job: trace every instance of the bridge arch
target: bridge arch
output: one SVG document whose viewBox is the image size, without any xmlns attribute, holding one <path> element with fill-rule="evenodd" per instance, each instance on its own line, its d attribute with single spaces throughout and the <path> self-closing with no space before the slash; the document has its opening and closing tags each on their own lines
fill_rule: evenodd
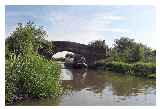
<svg viewBox="0 0 160 109">
<path fill-rule="evenodd" d="M 72 53 L 80 54 L 84 56 L 86 60 L 88 65 L 90 66 L 94 64 L 96 61 L 96 60 L 104 58 L 106 54 L 106 49 L 102 48 L 90 47 L 92 46 L 87 45 L 74 42 L 64 41 L 54 41 L 52 42 L 55 47 L 54 53 L 65 51 L 74 52 Z"/>
<path fill-rule="evenodd" d="M 103 59 L 106 55 L 106 49 L 104 48 L 100 48 L 94 47 L 87 45 L 74 42 L 66 41 L 52 41 L 53 46 L 54 44 L 53 52 L 50 54 L 45 53 L 50 57 L 51 57 L 55 54 L 59 52 L 66 51 L 72 52 L 78 54 L 80 54 L 84 56 L 87 62 L 88 66 L 91 66 L 95 64 L 96 60 Z M 46 52 L 46 50 L 42 50 L 44 49 L 40 50 L 40 52 Z"/>
</svg>

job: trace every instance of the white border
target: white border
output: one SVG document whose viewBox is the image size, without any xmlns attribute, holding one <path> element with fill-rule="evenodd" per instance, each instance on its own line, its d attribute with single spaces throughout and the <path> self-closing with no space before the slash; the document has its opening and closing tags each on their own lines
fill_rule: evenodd
<svg viewBox="0 0 160 109">
<path fill-rule="evenodd" d="M 5 83 L 4 85 L 5 81 L 5 61 L 4 63 L 5 59 L 5 55 L 4 57 L 5 53 L 5 46 L 4 48 L 5 44 L 5 38 L 4 40 L 5 36 L 4 38 L 5 34 L 5 10 L 4 5 L 0 4 L 0 19 L 1 17 L 0 26 L 0 106 L 4 105 L 5 101 L 4 102 L 5 94 L 4 95 L 5 87 Z"/>
<path fill-rule="evenodd" d="M 19 5 L 23 4 L 24 5 L 64 5 L 62 4 L 69 5 L 154 5 L 159 1 L 157 0 L 4 0 L 3 2 L 4 4 Z"/>
<path fill-rule="evenodd" d="M 160 36 L 160 9 L 158 5 L 158 1 L 160 0 L 0 0 L 0 103 L 1 109 L 5 108 L 10 109 L 10 108 L 14 109 L 21 108 L 27 109 L 25 108 L 40 108 L 38 109 L 46 108 L 51 109 L 55 108 L 60 109 L 64 108 L 73 109 L 79 109 L 83 107 L 83 108 L 90 109 L 90 108 L 95 109 L 99 108 L 106 109 L 106 108 L 111 109 L 129 109 L 127 108 L 134 109 L 156 109 L 154 108 L 158 109 L 160 105 L 160 47 L 159 43 L 160 41 L 158 36 Z M 156 45 L 157 55 L 157 70 L 156 68 L 157 74 L 157 80 L 156 87 L 157 85 L 156 94 L 156 106 L 5 106 L 4 97 L 5 99 L 5 92 L 4 94 L 5 87 L 4 83 L 5 79 L 5 59 L 4 55 L 5 49 L 5 11 L 5 5 L 151 5 L 156 7 L 156 42 L 155 42 L 157 46 Z"/>
</svg>

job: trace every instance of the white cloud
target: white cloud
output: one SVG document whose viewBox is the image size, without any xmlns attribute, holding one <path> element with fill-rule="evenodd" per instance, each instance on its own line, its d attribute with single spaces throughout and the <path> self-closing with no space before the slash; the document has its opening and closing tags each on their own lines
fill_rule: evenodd
<svg viewBox="0 0 160 109">
<path fill-rule="evenodd" d="M 123 16 L 114 15 L 111 13 L 99 13 L 94 16 L 97 20 L 124 20 L 127 19 Z"/>
<path fill-rule="evenodd" d="M 111 13 L 97 13 L 85 15 L 84 16 L 80 15 L 71 13 L 66 13 L 61 11 L 59 12 L 54 11 L 50 12 L 47 12 L 49 13 L 45 15 L 41 15 L 38 13 L 34 13 L 26 11 L 25 13 L 19 12 L 17 12 L 7 13 L 7 17 L 15 17 L 20 18 L 25 16 L 29 16 L 43 22 L 45 20 L 47 20 L 52 26 L 46 28 L 50 28 L 46 31 L 48 31 L 49 39 L 52 40 L 65 40 L 78 42 L 87 44 L 90 41 L 100 39 L 105 39 L 103 35 L 102 36 L 102 32 L 114 32 L 121 33 L 128 32 L 128 29 L 124 28 L 119 28 L 118 26 L 114 27 L 112 25 L 113 22 L 116 21 L 118 22 L 126 19 L 125 17 L 121 16 L 114 15 Z"/>
<path fill-rule="evenodd" d="M 128 29 L 125 28 L 111 27 L 112 22 L 117 21 L 125 20 L 125 18 L 121 16 L 117 16 L 109 14 L 104 13 L 91 15 L 85 16 L 77 16 L 72 14 L 62 13 L 57 13 L 53 12 L 55 13 L 51 13 L 49 17 L 49 21 L 52 23 L 55 28 L 55 30 L 53 31 L 49 31 L 49 39 L 52 40 L 65 40 L 78 42 L 83 43 L 87 43 L 90 41 L 100 39 L 104 39 L 104 37 L 102 34 L 102 32 L 116 32 L 121 33 L 128 32 Z"/>
<path fill-rule="evenodd" d="M 92 19 L 89 20 L 89 21 L 83 28 L 84 31 L 100 31 L 115 32 L 128 32 L 128 29 L 115 27 L 111 27 L 113 22 L 116 21 L 126 20 L 125 19 L 125 17 L 121 16 L 112 15 L 111 13 L 101 13 L 99 14 L 95 14 Z"/>
<path fill-rule="evenodd" d="M 140 41 L 149 45 L 149 46 L 153 46 L 156 47 L 155 40 L 155 38 L 153 39 L 154 34 L 152 34 L 152 30 L 147 31 L 144 30 L 145 28 L 141 30 L 136 29 L 137 20 L 135 19 L 142 18 L 138 15 L 140 14 L 134 14 L 138 17 L 131 16 L 127 13 L 126 17 L 124 16 L 120 16 L 121 13 L 116 13 L 116 11 L 106 11 L 102 10 L 101 12 L 95 10 L 87 12 L 88 11 L 84 12 L 85 8 L 84 10 L 75 11 L 77 10 L 72 10 L 77 8 L 66 8 L 66 11 L 62 8 L 58 8 L 49 9 L 45 8 L 42 12 L 38 12 L 34 10 L 33 11 L 29 9 L 26 8 L 26 10 L 20 10 L 6 11 L 6 15 L 5 16 L 7 17 L 6 22 L 6 36 L 8 36 L 11 31 L 15 30 L 15 27 L 18 22 L 27 22 L 23 20 L 30 20 L 30 18 L 40 25 L 41 27 L 41 24 L 46 27 L 46 31 L 48 31 L 50 40 L 65 40 L 78 42 L 83 43 L 87 43 L 90 41 L 98 39 L 105 39 L 107 40 L 106 36 L 109 36 L 108 40 L 115 39 L 116 37 L 120 37 L 120 35 L 124 33 L 128 35 L 121 35 L 123 36 L 127 36 L 132 38 L 131 33 L 133 31 L 136 41 Z M 145 31 L 144 33 L 139 33 L 139 31 Z M 143 25 L 148 20 L 144 20 Z M 125 26 L 128 28 L 121 28 Z M 139 28 L 144 26 L 140 25 Z M 128 22 L 126 23 L 122 24 L 124 23 L 122 22 Z"/>
</svg>

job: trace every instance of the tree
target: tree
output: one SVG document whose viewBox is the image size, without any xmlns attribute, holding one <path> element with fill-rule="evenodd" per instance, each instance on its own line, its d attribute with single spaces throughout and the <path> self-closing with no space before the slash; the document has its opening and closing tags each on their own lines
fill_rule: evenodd
<svg viewBox="0 0 160 109">
<path fill-rule="evenodd" d="M 94 47 L 107 49 L 109 47 L 105 44 L 105 40 L 97 40 L 89 42 L 89 44 L 87 45 Z"/>
<path fill-rule="evenodd" d="M 116 52 L 122 53 L 127 49 L 131 48 L 134 44 L 135 44 L 134 39 L 130 39 L 126 37 L 122 37 L 119 39 L 115 39 L 114 43 L 115 41 L 114 48 L 118 51 Z"/>
<path fill-rule="evenodd" d="M 39 27 L 34 24 L 34 23 L 29 21 L 26 25 L 21 24 L 23 23 L 18 23 L 18 25 L 15 31 L 11 33 L 11 35 L 5 40 L 5 44 L 7 48 L 6 51 L 10 51 L 11 53 L 15 53 L 16 55 L 20 54 L 24 54 L 25 53 L 29 51 L 27 50 L 31 50 L 31 49 L 37 52 L 39 47 L 43 46 L 42 45 L 43 40 L 44 41 L 47 36 L 47 34 L 45 30 L 44 31 L 42 27 Z"/>
<path fill-rule="evenodd" d="M 135 46 L 133 47 L 129 50 L 128 56 L 129 54 L 128 58 L 128 62 L 136 62 L 140 61 L 143 62 L 144 60 L 144 48 L 138 44 L 137 45 L 133 45 Z"/>
<path fill-rule="evenodd" d="M 112 55 L 116 57 L 113 59 L 117 59 L 116 60 L 129 63 L 141 61 L 144 61 L 144 45 L 135 42 L 134 39 L 132 39 L 125 37 L 121 37 L 120 39 L 116 39 L 115 42 L 114 46 L 113 50 L 114 48 L 114 54 Z"/>
<path fill-rule="evenodd" d="M 144 58 L 145 62 L 152 62 L 156 63 L 156 50 L 152 49 L 148 47 L 144 47 Z"/>
</svg>

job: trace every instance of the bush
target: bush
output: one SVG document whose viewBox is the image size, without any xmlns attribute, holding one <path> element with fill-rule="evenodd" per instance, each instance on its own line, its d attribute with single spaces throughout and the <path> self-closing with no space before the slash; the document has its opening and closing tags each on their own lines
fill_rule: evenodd
<svg viewBox="0 0 160 109">
<path fill-rule="evenodd" d="M 120 62 L 107 62 L 109 63 L 105 63 L 105 67 L 106 69 L 120 73 L 127 73 L 138 76 L 141 76 L 148 77 L 150 76 L 155 77 L 151 75 L 155 75 L 156 71 L 156 64 L 152 63 L 137 63 L 131 64 Z"/>
<path fill-rule="evenodd" d="M 46 36 L 46 32 L 40 28 L 34 27 L 36 26 L 32 24 L 34 23 L 29 22 L 28 24 L 24 26 L 23 27 L 21 23 L 11 35 L 10 37 L 6 39 L 5 44 L 6 45 L 5 54 L 6 61 L 5 66 L 5 89 L 6 87 L 5 94 L 5 98 L 7 105 L 8 103 L 12 103 L 14 96 L 22 97 L 28 95 L 26 96 L 37 97 L 56 96 L 61 93 L 60 78 L 60 66 L 56 63 L 46 59 L 40 56 L 37 51 L 45 37 Z"/>
<path fill-rule="evenodd" d="M 16 62 L 15 57 L 16 56 L 11 55 L 10 58 L 10 60 L 6 59 L 8 60 L 5 60 L 5 100 L 7 103 L 11 103 L 12 101 L 13 96 L 15 95 L 16 87 L 15 88 L 16 75 L 14 71 L 13 73 L 14 68 L 13 67 L 15 64 L 15 60 Z"/>
<path fill-rule="evenodd" d="M 106 68 L 107 66 L 109 70 L 112 70 L 119 73 L 132 73 L 132 65 L 127 63 L 119 62 L 109 62 L 111 63 L 106 63 Z"/>
<path fill-rule="evenodd" d="M 59 82 L 60 74 L 60 66 L 57 64 L 51 61 L 49 61 L 39 56 L 34 54 L 30 55 L 26 54 L 27 55 L 20 56 L 15 59 L 14 62 L 11 60 L 7 61 L 6 64 L 6 100 L 7 102 L 11 102 L 14 95 L 21 96 L 21 95 L 24 96 L 25 95 L 33 97 L 37 97 L 56 96 L 60 94 L 61 93 L 60 80 Z M 12 65 L 10 64 L 13 63 Z M 10 70 L 9 68 L 10 66 Z"/>
<path fill-rule="evenodd" d="M 133 63 L 133 68 L 132 68 L 135 73 L 135 75 L 140 75 L 147 76 L 156 72 L 156 65 L 153 63 L 135 63 L 134 65 Z"/>
</svg>

